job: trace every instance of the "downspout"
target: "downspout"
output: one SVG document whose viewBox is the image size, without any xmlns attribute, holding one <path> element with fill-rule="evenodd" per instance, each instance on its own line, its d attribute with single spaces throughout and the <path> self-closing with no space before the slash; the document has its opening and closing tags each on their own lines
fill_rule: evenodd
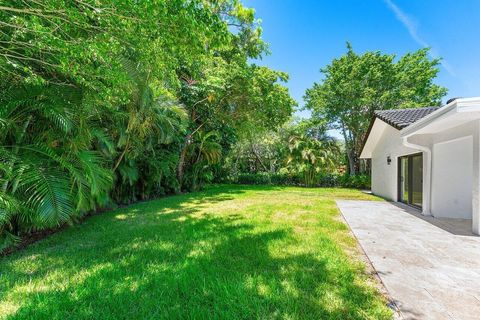
<svg viewBox="0 0 480 320">
<path fill-rule="evenodd" d="M 420 150 L 424 152 L 426 156 L 426 164 L 425 181 L 424 188 L 426 192 L 423 193 L 424 198 L 422 208 L 422 215 L 428 216 L 432 216 L 431 209 L 431 194 L 432 176 L 431 171 L 432 173 L 432 153 L 431 148 L 425 146 L 412 143 L 408 141 L 408 137 L 403 137 L 402 142 L 405 147 L 416 149 Z"/>
</svg>

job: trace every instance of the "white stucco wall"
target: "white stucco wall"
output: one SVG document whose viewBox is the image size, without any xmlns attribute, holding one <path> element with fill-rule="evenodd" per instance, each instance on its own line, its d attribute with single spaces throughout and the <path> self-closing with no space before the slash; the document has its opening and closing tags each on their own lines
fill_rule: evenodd
<svg viewBox="0 0 480 320">
<path fill-rule="evenodd" d="M 443 142 L 437 143 L 433 145 L 432 170 L 432 193 L 431 212 L 434 217 L 442 217 L 471 219 L 472 215 L 472 198 L 473 154 L 473 136 L 465 137 Z"/>
<path fill-rule="evenodd" d="M 425 152 L 423 154 L 424 168 L 423 172 L 424 214 L 432 215 L 438 217 L 472 219 L 473 184 L 474 168 L 474 138 L 478 121 L 474 121 L 432 134 L 417 135 L 408 139 L 408 143 L 425 147 L 432 151 L 431 173 L 431 180 L 426 176 L 430 166 L 429 158 Z M 372 193 L 390 200 L 398 201 L 398 157 L 411 154 L 420 153 L 418 149 L 406 147 L 399 131 L 387 124 L 381 128 L 380 137 L 371 154 L 372 158 Z M 391 164 L 387 165 L 387 156 L 391 157 Z M 426 197 L 427 192 L 431 192 L 431 198 Z M 428 181 L 431 183 L 431 187 L 427 187 Z"/>
<path fill-rule="evenodd" d="M 377 118 L 374 122 L 372 129 L 364 146 L 361 158 L 372 158 L 372 192 L 391 200 L 397 201 L 397 169 L 399 156 L 415 153 L 417 149 L 423 151 L 423 214 L 439 217 L 464 218 L 472 219 L 472 230 L 474 234 L 480 235 L 480 97 L 457 99 L 406 128 L 401 133 Z M 391 166 L 387 165 L 387 156 L 392 158 Z"/>
<path fill-rule="evenodd" d="M 387 125 L 383 130 L 382 136 L 372 153 L 372 192 L 377 195 L 393 201 L 397 201 L 397 185 L 398 157 L 400 156 L 417 153 L 419 152 L 419 150 L 408 148 L 403 145 L 399 130 L 396 129 L 389 125 Z M 387 156 L 391 157 L 391 161 L 390 165 L 387 164 Z"/>
</svg>

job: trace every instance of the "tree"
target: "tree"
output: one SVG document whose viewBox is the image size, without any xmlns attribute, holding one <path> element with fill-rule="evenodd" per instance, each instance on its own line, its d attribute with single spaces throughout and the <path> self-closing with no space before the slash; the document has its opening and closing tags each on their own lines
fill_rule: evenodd
<svg viewBox="0 0 480 320">
<path fill-rule="evenodd" d="M 338 155 L 340 151 L 336 141 L 332 138 L 323 133 L 319 134 L 317 130 L 309 130 L 310 121 L 302 122 L 291 128 L 288 137 L 288 145 L 289 153 L 286 160 L 286 164 L 289 171 L 298 175 L 301 177 L 305 186 L 310 187 L 315 186 L 318 181 L 319 175 L 334 171 L 338 165 Z"/>
<path fill-rule="evenodd" d="M 289 79 L 287 74 L 249 63 L 247 59 L 255 57 L 249 55 L 249 51 L 260 52 L 250 49 L 246 51 L 240 50 L 237 38 L 239 34 L 233 34 L 229 45 L 224 45 L 220 51 L 216 52 L 215 57 L 207 60 L 190 68 L 180 70 L 179 75 L 182 85 L 180 92 L 180 100 L 185 107 L 189 116 L 189 127 L 185 136 L 177 171 L 180 184 L 182 185 L 187 163 L 186 156 L 189 145 L 195 140 L 194 136 L 201 131 L 215 131 L 221 134 L 223 142 L 230 144 L 235 137 L 235 132 L 247 127 L 266 128 L 272 129 L 284 123 L 290 116 L 296 103 L 289 94 L 288 89 L 281 84 Z M 248 42 L 250 47 L 252 43 L 262 48 L 262 43 L 257 41 L 258 33 L 248 32 L 253 35 L 254 39 Z"/>
<path fill-rule="evenodd" d="M 288 152 L 287 141 L 280 132 L 284 129 L 268 130 L 255 130 L 255 128 L 248 128 L 248 130 L 243 130 L 240 134 L 237 141 L 230 150 L 225 160 L 224 166 L 230 176 L 235 176 L 241 173 L 258 173 L 262 172 L 269 173 L 276 173 L 284 164 L 286 156 Z"/>
<path fill-rule="evenodd" d="M 91 109 L 81 103 L 81 92 L 73 88 L 66 89 L 62 87 L 46 87 L 42 85 L 27 85 L 21 86 L 6 84 L 1 89 L 0 112 L 0 234 L 2 242 L 0 248 L 9 244 L 22 232 L 56 226 L 74 219 L 97 205 L 106 201 L 112 182 L 112 176 L 105 159 L 100 152 L 89 148 L 96 134 L 100 130 L 89 116 Z"/>
<path fill-rule="evenodd" d="M 261 29 L 252 9 L 244 7 L 239 0 L 95 0 L 5 0 L 0 7 L 0 152 L 0 239 L 8 243 L 22 233 L 67 223 L 98 207 L 147 199 L 178 191 L 186 175 L 186 189 L 193 189 L 211 180 L 221 158 L 235 141 L 243 125 L 273 127 L 289 118 L 295 104 L 281 82 L 288 80 L 287 74 L 251 64 L 250 60 L 268 52 L 261 38 Z"/>
<path fill-rule="evenodd" d="M 273 130 L 254 130 L 254 127 L 242 132 L 238 140 L 227 155 L 223 169 L 227 176 L 234 179 L 243 174 L 259 174 L 258 177 L 271 177 L 288 178 L 290 182 L 299 183 L 306 186 L 317 186 L 322 175 L 336 175 L 342 163 L 341 150 L 337 140 L 327 135 L 325 124 L 309 120 L 292 120 Z"/>
<path fill-rule="evenodd" d="M 433 83 L 434 78 L 438 75 L 440 59 L 429 59 L 428 54 L 429 49 L 422 49 L 413 53 L 409 53 L 397 60 L 395 55 L 383 54 L 379 51 L 356 54 L 347 42 L 347 53 L 341 57 L 333 60 L 330 64 L 321 70 L 325 78 L 320 83 L 316 83 L 305 93 L 306 108 L 312 110 L 312 118 L 327 121 L 331 128 L 340 130 L 344 136 L 346 153 L 348 160 L 350 174 L 358 173 L 359 166 L 359 159 L 362 143 L 373 114 L 374 110 L 402 108 L 412 108 L 441 105 L 441 98 L 447 93 L 446 89 Z"/>
<path fill-rule="evenodd" d="M 189 146 L 186 153 L 186 161 L 189 165 L 191 169 L 188 173 L 188 187 L 192 190 L 197 190 L 206 182 L 211 182 L 214 176 L 212 165 L 219 163 L 221 159 L 222 147 L 216 140 L 218 140 L 219 136 L 214 130 L 206 133 L 200 130 L 195 136 L 193 142 Z"/>
</svg>

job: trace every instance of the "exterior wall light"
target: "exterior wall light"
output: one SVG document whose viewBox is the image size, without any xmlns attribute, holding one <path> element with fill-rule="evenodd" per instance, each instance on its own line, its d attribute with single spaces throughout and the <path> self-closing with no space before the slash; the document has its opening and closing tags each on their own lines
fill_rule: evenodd
<svg viewBox="0 0 480 320">
<path fill-rule="evenodd" d="M 387 165 L 390 165 L 391 163 L 391 157 L 389 156 L 387 156 Z"/>
</svg>

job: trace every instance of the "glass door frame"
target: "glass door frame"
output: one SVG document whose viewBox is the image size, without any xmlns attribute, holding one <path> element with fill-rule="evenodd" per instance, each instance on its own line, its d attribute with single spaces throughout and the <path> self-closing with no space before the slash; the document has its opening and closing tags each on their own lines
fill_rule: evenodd
<svg viewBox="0 0 480 320">
<path fill-rule="evenodd" d="M 422 161 L 421 160 L 422 166 L 422 176 L 423 174 L 423 153 L 421 152 L 419 153 L 411 154 L 403 156 L 398 156 L 398 165 L 397 163 L 398 168 L 397 181 L 398 201 L 419 209 L 422 209 L 422 205 L 418 205 L 413 203 L 413 172 L 413 158 L 420 156 Z M 407 177 L 408 177 L 407 181 L 408 195 L 407 193 L 408 198 L 407 201 L 403 200 L 402 197 L 402 159 L 407 159 L 407 164 L 408 168 Z M 423 177 L 421 177 L 422 185 L 422 199 L 423 197 Z"/>
</svg>

